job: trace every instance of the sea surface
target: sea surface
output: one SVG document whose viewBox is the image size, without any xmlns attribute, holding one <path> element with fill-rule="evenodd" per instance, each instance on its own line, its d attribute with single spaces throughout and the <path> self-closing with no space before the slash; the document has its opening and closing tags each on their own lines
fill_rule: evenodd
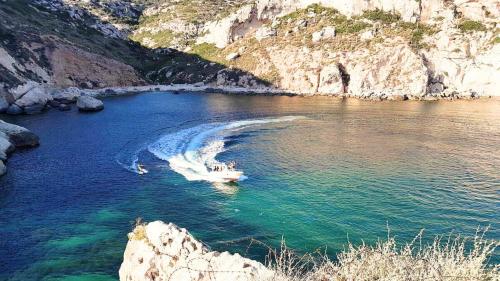
<svg viewBox="0 0 500 281">
<path fill-rule="evenodd" d="M 410 241 L 424 228 L 424 243 L 431 241 L 435 235 L 459 234 L 472 237 L 479 227 L 489 227 L 486 238 L 500 240 L 500 100 L 453 102 L 374 102 L 328 98 L 240 96 L 236 95 L 148 93 L 138 95 L 105 99 L 105 110 L 98 113 L 59 112 L 54 110 L 35 116 L 0 116 L 6 121 L 25 126 L 40 136 L 42 145 L 35 149 L 18 151 L 8 161 L 8 173 L 0 179 L 0 280 L 117 280 L 124 249 L 135 219 L 140 217 L 145 221 L 163 220 L 184 227 L 215 250 L 237 252 L 264 262 L 267 246 L 278 247 L 283 237 L 289 247 L 301 253 L 323 251 L 334 257 L 348 242 L 372 244 L 390 234 L 402 243 Z M 221 179 L 209 170 L 211 166 L 235 161 L 244 175 L 237 184 L 220 183 Z M 150 173 L 142 175 L 137 173 L 137 163 L 143 164 Z M 499 264 L 499 254 L 497 249 L 489 264 Z"/>
</svg>

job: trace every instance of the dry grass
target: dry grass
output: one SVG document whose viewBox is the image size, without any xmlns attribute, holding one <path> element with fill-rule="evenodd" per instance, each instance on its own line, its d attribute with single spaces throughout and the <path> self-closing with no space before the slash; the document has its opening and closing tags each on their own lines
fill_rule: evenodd
<svg viewBox="0 0 500 281">
<path fill-rule="evenodd" d="M 387 281 L 406 280 L 410 281 L 433 280 L 441 281 L 458 280 L 500 280 L 500 265 L 487 266 L 489 258 L 499 243 L 495 241 L 488 241 L 479 233 L 470 241 L 459 236 L 453 237 L 449 236 L 445 241 L 442 237 L 436 237 L 432 244 L 421 245 L 421 233 L 412 242 L 399 247 L 393 237 L 388 237 L 387 240 L 377 242 L 374 246 L 365 245 L 357 246 L 349 244 L 347 249 L 338 255 L 338 261 L 332 261 L 322 254 L 320 260 L 309 255 L 297 256 L 283 245 L 281 251 L 271 251 L 268 267 L 276 272 L 275 280 L 285 281 L 340 280 L 383 280 Z"/>
<path fill-rule="evenodd" d="M 130 235 L 129 233 L 129 240 L 143 240 L 147 239 L 146 230 L 146 222 L 145 224 L 142 220 L 142 218 L 138 217 L 140 218 L 136 218 L 133 231 Z"/>
</svg>

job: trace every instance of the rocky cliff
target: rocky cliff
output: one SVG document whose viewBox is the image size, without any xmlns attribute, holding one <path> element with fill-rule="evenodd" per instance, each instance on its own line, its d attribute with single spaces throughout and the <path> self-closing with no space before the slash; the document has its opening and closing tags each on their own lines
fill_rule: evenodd
<svg viewBox="0 0 500 281">
<path fill-rule="evenodd" d="M 257 1 L 233 0 L 202 1 L 198 0 L 75 1 L 71 0 L 5 0 L 0 7 L 1 18 L 0 32 L 0 111 L 32 113 L 40 112 L 38 103 L 32 99 L 48 102 L 46 97 L 32 93 L 24 98 L 30 102 L 17 101 L 29 91 L 18 93 L 22 89 L 29 89 L 35 81 L 39 86 L 34 88 L 57 89 L 69 87 L 98 88 L 147 84 L 202 84 L 208 86 L 278 90 L 294 94 L 347 96 L 368 99 L 412 99 L 425 100 L 471 98 L 500 95 L 498 77 L 500 73 L 500 0 L 494 0 L 397 0 L 261 0 Z"/>
</svg>

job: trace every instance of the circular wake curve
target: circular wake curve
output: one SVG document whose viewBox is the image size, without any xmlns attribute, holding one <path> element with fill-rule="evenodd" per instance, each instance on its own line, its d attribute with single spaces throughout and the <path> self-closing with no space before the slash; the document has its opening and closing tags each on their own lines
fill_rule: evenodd
<svg viewBox="0 0 500 281">
<path fill-rule="evenodd" d="M 219 164 L 223 164 L 216 160 L 217 155 L 225 150 L 225 137 L 233 134 L 237 131 L 252 126 L 261 125 L 270 123 L 294 121 L 302 117 L 286 116 L 288 117 L 245 120 L 240 121 L 204 124 L 191 128 L 186 129 L 170 134 L 164 136 L 148 146 L 148 151 L 158 158 L 169 162 L 171 169 L 184 176 L 187 180 L 192 181 L 226 182 L 219 173 L 215 173 L 211 171 L 210 167 Z"/>
</svg>

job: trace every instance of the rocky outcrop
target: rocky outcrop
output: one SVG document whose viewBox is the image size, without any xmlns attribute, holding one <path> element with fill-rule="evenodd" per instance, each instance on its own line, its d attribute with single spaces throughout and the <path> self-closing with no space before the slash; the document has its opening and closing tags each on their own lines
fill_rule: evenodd
<svg viewBox="0 0 500 281">
<path fill-rule="evenodd" d="M 81 111 L 87 112 L 91 112 L 100 111 L 104 109 L 104 105 L 103 102 L 97 99 L 90 96 L 81 96 L 77 98 L 76 107 Z"/>
<path fill-rule="evenodd" d="M 34 147 L 39 145 L 39 138 L 35 134 L 23 127 L 8 123 L 0 120 L 0 133 L 4 133 L 4 137 L 7 137 L 9 142 L 18 148 L 21 147 Z"/>
<path fill-rule="evenodd" d="M 418 98 L 423 96 L 427 93 L 428 77 L 428 71 L 421 56 L 415 53 L 410 47 L 403 44 L 391 43 L 387 45 L 381 45 L 376 49 L 370 52 L 364 52 L 361 54 L 354 53 L 349 55 L 350 61 L 345 65 L 350 78 L 348 89 L 348 94 L 351 96 L 369 99 L 373 98 L 378 99 L 397 98 L 400 96 L 406 96 Z"/>
<path fill-rule="evenodd" d="M 10 154 L 17 148 L 30 147 L 34 147 L 39 145 L 39 138 L 34 134 L 25 128 L 5 122 L 0 119 L 0 177 L 6 172 L 5 162 Z"/>
<path fill-rule="evenodd" d="M 155 280 L 198 281 L 211 280 L 258 281 L 272 280 L 274 273 L 258 262 L 242 257 L 238 254 L 222 253 L 210 250 L 199 241 L 194 238 L 187 230 L 170 223 L 166 224 L 160 221 L 156 221 L 145 225 L 139 225 L 128 236 L 129 240 L 125 249 L 124 258 L 119 271 L 120 281 L 150 281 Z"/>
</svg>

